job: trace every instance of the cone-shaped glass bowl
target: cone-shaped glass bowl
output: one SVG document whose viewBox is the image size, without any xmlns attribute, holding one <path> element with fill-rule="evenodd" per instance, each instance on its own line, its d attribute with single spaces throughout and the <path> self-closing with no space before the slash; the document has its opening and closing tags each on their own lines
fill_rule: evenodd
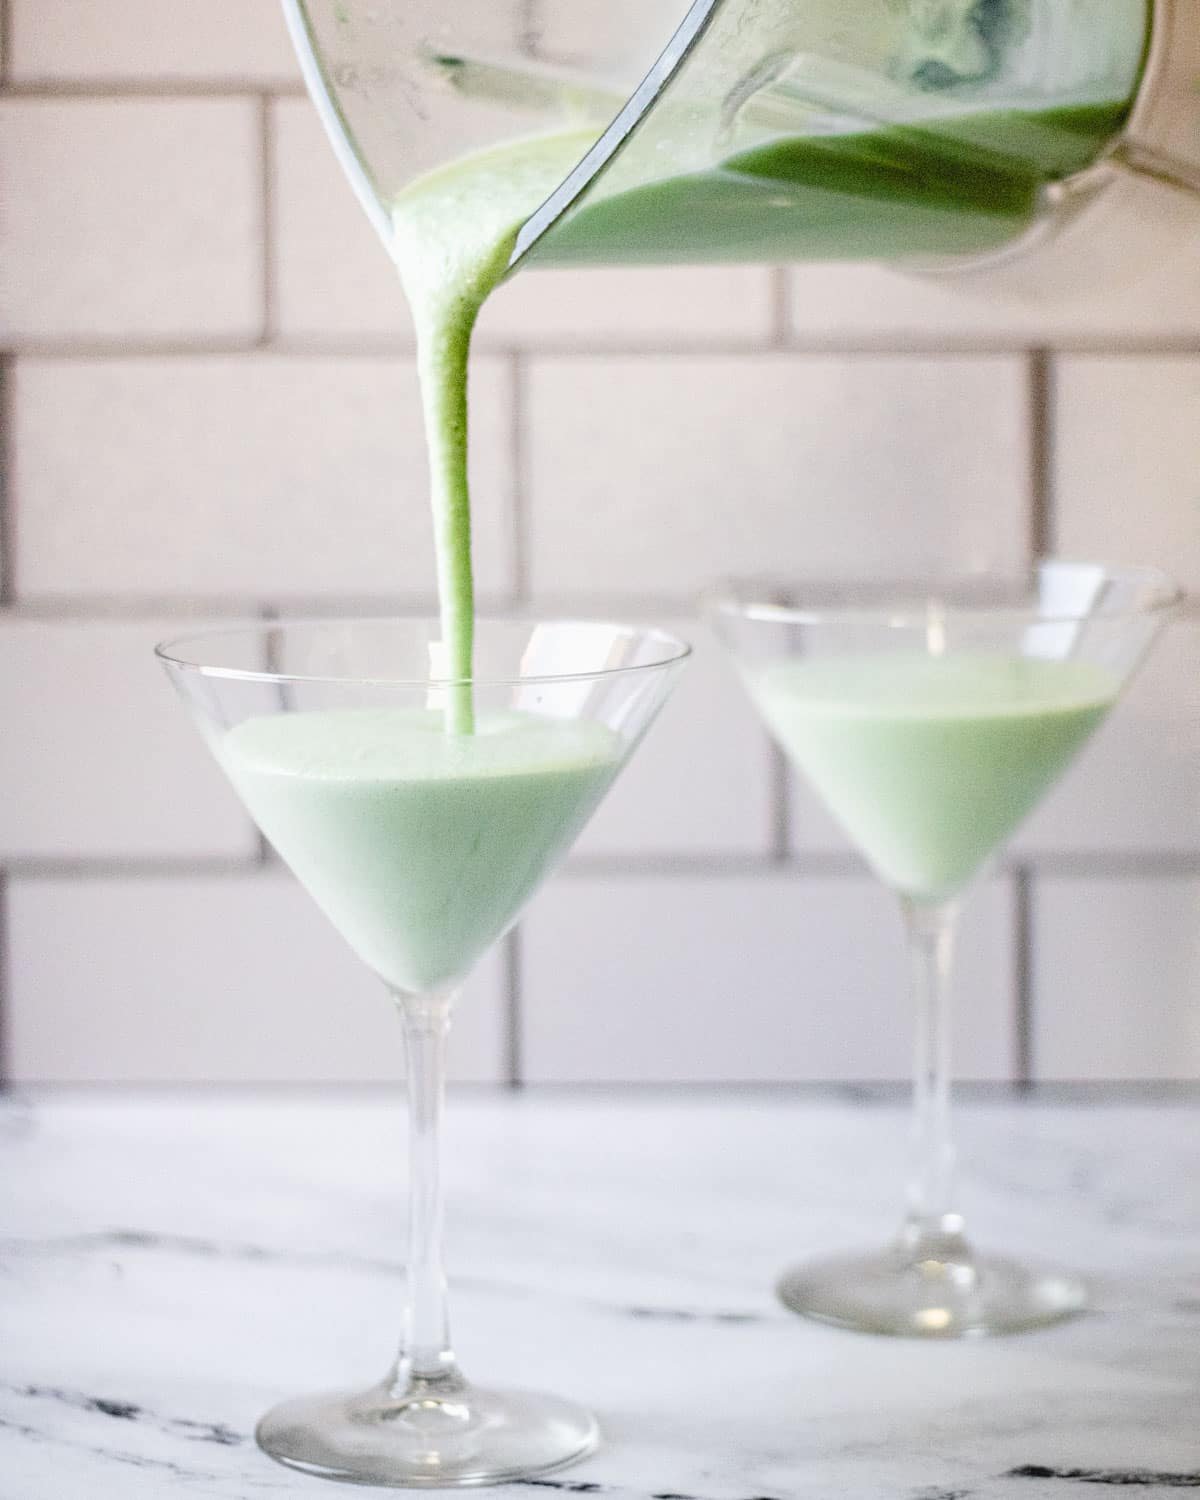
<svg viewBox="0 0 1200 1500">
<path fill-rule="evenodd" d="M 278 1461 L 319 1476 L 395 1487 L 476 1485 L 527 1478 L 570 1462 L 592 1450 L 598 1433 L 591 1413 L 556 1397 L 478 1389 L 465 1381 L 450 1347 L 441 1246 L 442 1207 L 438 1146 L 445 1042 L 455 995 L 474 964 L 510 925 L 582 828 L 663 703 L 689 650 L 681 641 L 655 630 L 588 622 L 478 622 L 475 677 L 470 683 L 440 681 L 441 644 L 437 624 L 418 621 L 328 621 L 291 624 L 266 623 L 171 641 L 157 651 L 214 753 L 261 829 L 331 921 L 392 994 L 403 1023 L 408 1055 L 411 1164 L 407 1311 L 400 1354 L 385 1380 L 362 1392 L 288 1401 L 261 1419 L 257 1441 Z M 472 699 L 474 734 L 447 733 L 447 705 Z"/>
<path fill-rule="evenodd" d="M 909 937 L 915 1022 L 914 1161 L 905 1216 L 894 1242 L 882 1251 L 840 1255 L 788 1271 L 779 1286 L 783 1301 L 799 1313 L 861 1331 L 943 1337 L 1015 1331 L 1058 1319 L 1084 1306 L 1084 1289 L 1075 1277 L 975 1253 L 955 1205 L 949 1120 L 949 971 L 957 912 L 970 885 L 1106 716 L 1176 602 L 1177 592 L 1155 571 L 1048 561 L 1016 581 L 972 579 L 920 588 L 735 585 L 714 594 L 712 611 L 717 628 L 737 661 L 751 695 L 780 745 L 902 905 Z"/>
</svg>

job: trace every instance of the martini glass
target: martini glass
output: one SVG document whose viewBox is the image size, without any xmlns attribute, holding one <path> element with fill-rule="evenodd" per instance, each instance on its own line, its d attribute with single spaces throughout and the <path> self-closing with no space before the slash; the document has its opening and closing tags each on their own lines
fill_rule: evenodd
<svg viewBox="0 0 1200 1500">
<path fill-rule="evenodd" d="M 526 1478 L 566 1465 L 594 1448 L 598 1429 L 590 1412 L 554 1396 L 476 1388 L 465 1380 L 451 1351 L 441 1247 L 443 1211 L 439 1156 L 445 1042 L 455 996 L 473 965 L 507 928 L 577 835 L 659 710 L 689 650 L 659 631 L 588 622 L 478 622 L 476 677 L 469 683 L 439 681 L 440 633 L 435 622 L 326 621 L 257 625 L 174 640 L 157 652 L 256 823 L 357 954 L 379 975 L 396 1004 L 406 1035 L 411 1157 L 407 1306 L 399 1358 L 384 1379 L 365 1391 L 294 1399 L 267 1413 L 256 1430 L 260 1447 L 286 1465 L 323 1477 L 398 1487 L 474 1485 Z M 451 695 L 471 694 L 478 727 L 473 735 L 447 734 L 444 714 Z"/>
<path fill-rule="evenodd" d="M 712 601 L 714 619 L 773 735 L 883 881 L 898 896 L 908 933 L 915 1018 L 913 1161 L 906 1212 L 894 1242 L 881 1251 L 835 1256 L 789 1270 L 778 1285 L 783 1303 L 799 1313 L 843 1327 L 886 1334 L 950 1337 L 1009 1332 L 1049 1323 L 1083 1308 L 1086 1292 L 1076 1277 L 975 1253 L 956 1205 L 950 1126 L 950 969 L 956 917 L 971 883 L 1101 723 L 1178 598 L 1168 581 L 1153 571 L 1047 561 L 1016 582 L 972 580 L 928 589 L 731 586 Z"/>
</svg>

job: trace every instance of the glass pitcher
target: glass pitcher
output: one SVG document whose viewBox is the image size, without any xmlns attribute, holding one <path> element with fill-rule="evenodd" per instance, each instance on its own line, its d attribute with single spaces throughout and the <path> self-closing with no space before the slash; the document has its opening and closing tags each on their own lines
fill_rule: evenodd
<svg viewBox="0 0 1200 1500">
<path fill-rule="evenodd" d="M 391 203 L 419 176 L 469 153 L 513 139 L 572 131 L 579 161 L 522 225 L 510 262 L 537 265 L 872 259 L 947 268 L 991 263 L 1053 238 L 1114 183 L 1132 174 L 1200 199 L 1200 6 L 1193 0 L 693 0 L 404 0 L 283 0 L 308 86 L 357 195 L 386 243 L 392 236 Z"/>
</svg>

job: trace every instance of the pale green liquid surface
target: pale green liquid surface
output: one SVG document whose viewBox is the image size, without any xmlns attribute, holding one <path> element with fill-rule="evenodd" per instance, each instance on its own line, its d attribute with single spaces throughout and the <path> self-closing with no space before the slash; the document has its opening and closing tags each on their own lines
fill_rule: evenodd
<svg viewBox="0 0 1200 1500">
<path fill-rule="evenodd" d="M 545 873 L 583 826 L 618 769 L 622 744 L 613 732 L 595 722 L 558 720 L 516 712 L 481 717 L 472 736 L 447 736 L 441 710 L 366 709 L 283 713 L 246 720 L 228 732 L 217 747 L 222 763 L 259 827 L 360 957 L 396 989 L 419 993 L 461 978 L 512 922 Z"/>
<path fill-rule="evenodd" d="M 1114 677 L 1090 663 L 991 655 L 907 656 L 899 654 L 780 662 L 752 679 L 751 690 L 779 742 L 887 884 L 919 899 L 937 899 L 959 890 L 1032 809 L 1103 718 L 1118 692 Z"/>
</svg>

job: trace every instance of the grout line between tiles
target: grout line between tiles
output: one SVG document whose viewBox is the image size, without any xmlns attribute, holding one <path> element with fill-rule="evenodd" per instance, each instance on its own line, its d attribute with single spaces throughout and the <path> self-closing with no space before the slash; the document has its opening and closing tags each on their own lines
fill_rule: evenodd
<svg viewBox="0 0 1200 1500">
<path fill-rule="evenodd" d="M 186 620 L 206 616 L 232 620 L 262 618 L 256 601 L 240 596 L 39 595 L 33 594 L 0 603 L 0 619 L 35 622 L 135 622 L 139 620 Z M 567 613 L 596 618 L 620 617 L 649 623 L 667 617 L 695 618 L 695 595 L 661 596 L 603 594 L 566 596 L 550 594 L 514 602 L 510 596 L 488 592 L 479 599 L 481 615 L 524 614 L 533 608 L 542 616 Z M 351 595 L 312 596 L 298 595 L 278 597 L 271 605 L 272 616 L 289 618 L 370 615 L 410 617 L 431 615 L 437 608 L 433 596 Z M 1177 620 L 1186 623 L 1200 622 L 1200 599 L 1188 597 L 1179 609 Z"/>
<path fill-rule="evenodd" d="M 639 1100 L 657 1107 L 676 1101 L 726 1103 L 768 1100 L 803 1105 L 835 1105 L 909 1111 L 913 1083 L 907 1078 L 722 1079 L 702 1078 L 533 1080 L 526 1085 L 532 1095 L 545 1102 L 579 1098 L 611 1102 Z M 165 1090 L 192 1101 L 234 1101 L 262 1097 L 341 1101 L 373 1100 L 391 1107 L 397 1088 L 393 1080 L 341 1078 L 140 1078 L 132 1079 L 22 1080 L 20 1097 L 33 1103 L 78 1100 L 153 1099 Z M 1110 1105 L 1193 1106 L 1200 1101 L 1200 1080 L 1192 1077 L 1114 1077 L 1042 1080 L 1026 1091 L 1008 1079 L 966 1078 L 954 1081 L 955 1105 L 983 1106 L 1016 1101 L 1083 1112 Z M 463 1097 L 490 1098 L 504 1085 L 481 1079 L 451 1079 L 447 1088 Z"/>
<path fill-rule="evenodd" d="M 59 622 L 70 621 L 96 622 L 176 619 L 182 621 L 208 616 L 225 621 L 255 622 L 264 618 L 256 601 L 240 596 L 169 596 L 35 594 L 15 599 L 0 616 L 12 620 Z M 436 600 L 431 596 L 363 595 L 335 596 L 282 596 L 272 604 L 267 618 L 316 619 L 350 615 L 383 617 L 428 617 L 436 612 Z M 480 599 L 481 614 L 494 615 L 509 612 L 509 597 L 487 590 Z"/>
<path fill-rule="evenodd" d="M 870 875 L 865 862 L 853 852 L 829 851 L 788 853 L 782 861 L 769 852 L 761 854 L 599 854 L 571 856 L 563 867 L 558 878 L 629 880 L 685 878 L 706 879 L 860 879 Z M 244 855 L 143 855 L 87 856 L 16 855 L 3 862 L 0 872 L 14 879 L 88 879 L 246 875 L 263 869 L 258 850 Z M 1092 880 L 1200 880 L 1200 852 L 1145 851 L 1129 853 L 1062 853 L 1027 856 L 1015 863 L 998 865 L 995 875 L 1013 877 L 1018 886 L 1041 878 Z M 272 852 L 266 861 L 267 869 L 283 871 L 283 863 Z"/>
<path fill-rule="evenodd" d="M 1026 865 L 1017 865 L 1013 870 L 1014 926 L 1014 970 L 1015 994 L 1013 1078 L 1018 1085 L 1025 1087 L 1033 1082 L 1034 1052 L 1033 907 L 1033 873 Z"/>
<path fill-rule="evenodd" d="M 175 619 L 181 622 L 203 616 L 250 620 L 259 617 L 253 601 L 239 597 L 190 597 L 91 595 L 85 593 L 73 595 L 33 595 L 16 598 L 5 610 L 8 619 L 55 622 L 74 621 L 102 623 L 113 620 L 123 623 Z"/>
<path fill-rule="evenodd" d="M 1032 558 L 1052 555 L 1055 545 L 1054 506 L 1053 357 L 1048 349 L 1035 349 L 1030 352 L 1028 366 L 1030 516 L 1029 521 L 1029 543 Z"/>
<path fill-rule="evenodd" d="M 260 196 L 260 255 L 262 330 L 259 346 L 267 348 L 276 331 L 276 300 L 274 280 L 274 266 L 276 246 L 276 232 L 273 182 L 275 163 L 275 143 L 272 99 L 268 94 L 259 98 Z"/>
<path fill-rule="evenodd" d="M 770 320 L 769 341 L 772 348 L 783 349 L 788 347 L 790 338 L 790 305 L 788 271 L 781 265 L 769 269 L 770 283 Z"/>
<path fill-rule="evenodd" d="M 773 740 L 768 738 L 770 801 L 772 819 L 770 845 L 771 857 L 776 864 L 783 864 L 788 861 L 792 842 L 794 805 L 790 764 L 782 749 Z"/>
<path fill-rule="evenodd" d="M 516 19 L 517 27 L 517 41 L 520 52 L 530 57 L 537 57 L 541 31 L 538 0 L 518 0 Z"/>
<path fill-rule="evenodd" d="M 16 546 L 17 534 L 13 469 L 15 453 L 13 439 L 13 384 L 15 372 L 13 360 L 0 356 L 0 607 L 10 607 L 16 596 Z"/>
<path fill-rule="evenodd" d="M 200 338 L 180 340 L 129 340 L 118 342 L 107 340 L 53 341 L 19 340 L 6 347 L 4 353 L 23 360 L 51 363 L 59 361 L 72 363 L 95 362 L 116 363 L 126 361 L 199 359 L 253 355 L 264 351 L 259 337 L 249 338 Z"/>
<path fill-rule="evenodd" d="M 0 93 L 2 93 L 9 80 L 11 73 L 13 50 L 13 16 L 11 0 L 0 0 Z"/>
<path fill-rule="evenodd" d="M 562 878 L 653 878 L 688 877 L 773 878 L 781 875 L 796 878 L 859 878 L 870 873 L 864 860 L 852 851 L 788 852 L 781 861 L 772 854 L 597 854 L 572 856 L 563 868 Z M 996 868 L 997 877 L 1026 875 L 1064 879 L 1200 879 L 1200 850 L 1179 852 L 1147 850 L 1127 852 L 1059 852 L 1024 856 L 1014 862 L 1001 862 Z"/>
<path fill-rule="evenodd" d="M 530 531 L 531 521 L 529 460 L 525 420 L 528 403 L 527 367 L 521 354 L 513 354 L 510 363 L 510 389 L 511 407 L 509 436 L 511 471 L 511 537 L 513 568 L 513 604 L 518 609 L 528 604 L 530 591 Z"/>
<path fill-rule="evenodd" d="M 257 824 L 253 824 L 255 847 L 254 865 L 259 868 L 267 868 L 281 863 L 274 849 Z M 277 649 L 272 633 L 264 633 L 260 664 L 261 669 L 267 673 L 277 669 Z M 279 618 L 278 611 L 268 603 L 259 604 L 256 614 L 261 621 L 268 622 Z M 281 706 L 286 706 L 283 686 L 279 685 Z"/>
<path fill-rule="evenodd" d="M 11 994 L 11 959 L 9 894 L 6 876 L 0 871 L 0 1088 L 7 1084 L 10 1076 L 11 1020 L 12 1015 Z"/>
<path fill-rule="evenodd" d="M 140 879 L 151 878 L 184 878 L 202 876 L 242 876 L 253 873 L 259 868 L 252 853 L 245 856 L 200 855 L 196 856 L 16 856 L 6 860 L 0 874 L 0 879 L 75 880 Z"/>
<path fill-rule="evenodd" d="M 301 80 L 268 77 L 255 81 L 243 77 L 193 78 L 158 78 L 116 77 L 91 79 L 73 78 L 30 78 L 15 82 L 6 70 L 0 88 L 0 98 L 39 100 L 119 100 L 193 98 L 242 99 L 256 97 L 266 92 L 273 97 L 305 97 L 305 88 Z M 6 58 L 11 55 L 11 32 L 6 30 Z"/>
<path fill-rule="evenodd" d="M 285 665 L 280 652 L 280 630 L 268 629 L 263 633 L 260 669 L 276 677 L 275 694 L 279 711 L 286 713 L 296 708 L 296 696 L 293 683 L 284 675 Z M 278 614 L 267 604 L 262 609 L 262 618 L 268 622 L 278 619 Z M 272 853 L 265 841 L 260 850 L 263 863 L 272 862 Z"/>
<path fill-rule="evenodd" d="M 1200 851 L 1135 850 L 1131 851 L 1050 851 L 1025 857 L 1021 862 L 1035 876 L 1041 878 L 1103 880 L 1169 879 L 1200 879 Z"/>
<path fill-rule="evenodd" d="M 815 338 L 789 337 L 785 348 L 766 348 L 751 338 L 716 338 L 677 342 L 632 338 L 622 344 L 612 340 L 590 343 L 585 337 L 566 335 L 560 340 L 522 343 L 522 351 L 548 360 L 586 357 L 590 360 L 620 359 L 635 355 L 665 358 L 715 357 L 753 354 L 782 361 L 800 357 L 873 357 L 903 359 L 963 359 L 1028 356 L 1032 347 L 1027 339 L 944 337 L 928 339 L 907 339 L 900 337 Z M 1168 336 L 1162 338 L 1085 340 L 1055 343 L 1054 354 L 1116 358 L 1145 355 L 1193 357 L 1200 355 L 1200 336 Z"/>
<path fill-rule="evenodd" d="M 803 879 L 809 877 L 856 877 L 866 873 L 866 865 L 855 854 L 835 852 L 789 855 L 782 861 L 769 852 L 764 854 L 664 854 L 630 855 L 593 854 L 569 857 L 558 877 L 562 879 L 645 879 L 672 878 L 727 879 L 731 878 L 772 879 L 782 875 Z"/>
<path fill-rule="evenodd" d="M 523 975 L 521 927 L 517 926 L 508 933 L 504 941 L 503 960 L 504 991 L 504 1067 L 505 1081 L 514 1090 L 524 1085 L 522 979 Z"/>
<path fill-rule="evenodd" d="M 643 339 L 634 334 L 620 340 L 589 341 L 587 337 L 565 333 L 562 338 L 516 342 L 481 339 L 476 350 L 480 358 L 503 358 L 516 354 L 545 361 L 627 359 L 634 357 L 665 360 L 716 359 L 755 356 L 762 359 L 833 358 L 929 359 L 1016 358 L 1033 353 L 1058 356 L 1200 358 L 1200 337 L 1066 344 L 1033 351 L 1026 342 L 984 341 L 825 340 L 789 341 L 787 347 L 766 346 L 756 338 Z M 13 339 L 0 346 L 0 352 L 44 360 L 111 360 L 253 354 L 267 352 L 280 357 L 309 358 L 411 359 L 415 354 L 412 340 L 366 335 L 359 337 L 332 336 L 328 338 L 273 335 L 268 342 L 234 338 L 130 339 Z"/>
</svg>

